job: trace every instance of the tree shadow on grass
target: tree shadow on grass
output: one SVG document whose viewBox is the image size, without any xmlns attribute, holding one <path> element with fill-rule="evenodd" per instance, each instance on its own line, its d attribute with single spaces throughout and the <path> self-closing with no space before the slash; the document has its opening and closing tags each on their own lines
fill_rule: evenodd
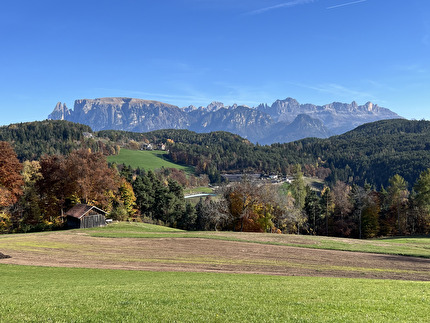
<svg viewBox="0 0 430 323">
<path fill-rule="evenodd" d="M 413 236 L 415 235 L 411 235 L 407 236 L 394 236 L 379 238 L 375 240 L 385 240 L 383 241 L 390 240 L 409 239 L 430 239 L 430 235 L 421 235 Z"/>
</svg>

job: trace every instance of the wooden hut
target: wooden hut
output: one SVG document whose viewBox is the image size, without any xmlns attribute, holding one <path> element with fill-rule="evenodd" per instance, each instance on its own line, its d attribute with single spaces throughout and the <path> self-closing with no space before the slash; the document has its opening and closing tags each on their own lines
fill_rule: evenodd
<svg viewBox="0 0 430 323">
<path fill-rule="evenodd" d="M 94 206 L 83 204 L 77 204 L 68 211 L 65 215 L 67 219 L 67 228 L 88 228 L 104 226 L 106 225 L 106 214 L 108 213 Z"/>
</svg>

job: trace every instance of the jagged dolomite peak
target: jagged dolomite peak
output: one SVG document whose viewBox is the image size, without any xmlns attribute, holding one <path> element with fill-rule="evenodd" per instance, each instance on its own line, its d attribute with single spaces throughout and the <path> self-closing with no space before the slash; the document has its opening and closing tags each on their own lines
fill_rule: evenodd
<svg viewBox="0 0 430 323">
<path fill-rule="evenodd" d="M 181 129 L 189 126 L 188 121 L 182 110 L 176 106 L 154 101 L 129 98 L 116 97 L 112 98 L 83 99 L 75 101 L 74 109 L 65 120 L 86 124 L 92 127 L 94 131 L 109 129 L 143 132 L 167 128 L 172 128 Z M 49 117 L 52 118 L 58 114 L 55 110 Z"/>
<path fill-rule="evenodd" d="M 57 120 L 67 120 L 71 113 L 71 112 L 67 107 L 65 103 L 63 104 L 60 102 L 58 102 L 55 107 L 53 112 L 48 116 L 48 119 Z"/>
<path fill-rule="evenodd" d="M 139 132 L 146 132 L 161 129 L 186 129 L 198 132 L 227 131 L 237 134 L 254 142 L 269 144 L 276 142 L 287 142 L 304 138 L 309 136 L 322 138 L 346 132 L 362 124 L 385 119 L 400 118 L 397 114 L 370 102 L 360 106 L 354 101 L 349 104 L 336 102 L 320 106 L 312 104 L 301 104 L 295 99 L 276 100 L 272 105 L 261 104 L 255 108 L 236 104 L 226 106 L 220 102 L 214 101 L 207 106 L 198 108 L 191 106 L 184 108 L 156 101 L 121 97 L 104 98 L 76 100 L 73 110 L 67 108 L 65 104 L 58 102 L 49 118 L 59 120 L 66 120 L 88 125 L 95 131 L 111 129 Z"/>
</svg>

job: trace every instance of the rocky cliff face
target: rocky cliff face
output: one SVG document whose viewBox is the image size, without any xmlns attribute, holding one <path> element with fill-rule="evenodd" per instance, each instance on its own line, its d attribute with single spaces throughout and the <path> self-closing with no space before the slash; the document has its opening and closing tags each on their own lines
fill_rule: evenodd
<svg viewBox="0 0 430 323">
<path fill-rule="evenodd" d="M 67 110 L 62 113 L 63 119 L 75 122 L 90 125 L 94 131 L 112 129 L 139 132 L 145 132 L 160 129 L 165 129 L 169 128 L 176 129 L 183 129 L 189 127 L 188 118 L 186 114 L 183 110 L 175 106 L 155 101 L 126 98 L 102 98 L 98 99 L 90 99 L 76 100 L 74 106 L 74 110 Z M 58 107 L 62 103 L 58 103 L 53 113 L 49 115 L 48 119 L 57 119 L 60 114 Z"/>
<path fill-rule="evenodd" d="M 190 115 L 192 123 L 189 129 L 196 132 L 209 132 L 222 130 L 237 134 L 254 142 L 257 141 L 267 134 L 265 132 L 273 123 L 273 122 L 270 116 L 260 111 L 244 106 L 235 106 L 229 107 L 224 107 L 214 110 L 209 111 L 203 108 L 193 112 Z"/>
<path fill-rule="evenodd" d="M 265 136 L 260 139 L 259 143 L 264 144 L 270 144 L 276 142 L 284 143 L 285 142 L 291 142 L 308 137 L 325 138 L 329 137 L 333 134 L 324 124 L 321 120 L 312 118 L 312 117 L 306 114 L 299 114 L 291 123 L 282 121 L 276 123 L 271 127 L 269 132 Z"/>
<path fill-rule="evenodd" d="M 335 102 L 321 106 L 310 104 L 299 104 L 295 99 L 287 98 L 288 99 L 275 101 L 270 107 L 263 104 L 259 105 L 257 109 L 265 112 L 272 116 L 275 121 L 279 121 L 291 123 L 299 114 L 305 114 L 315 119 L 321 120 L 325 126 L 334 134 L 340 134 L 353 129 L 362 124 L 379 120 L 386 119 L 400 118 L 400 116 L 388 109 L 380 107 L 370 102 L 360 106 L 354 101 L 351 104 Z"/>
<path fill-rule="evenodd" d="M 71 115 L 71 113 L 72 111 L 67 108 L 66 104 L 61 104 L 61 102 L 58 102 L 53 111 L 48 117 L 49 119 L 58 120 L 69 120 Z"/>
<path fill-rule="evenodd" d="M 262 104 L 255 108 L 235 105 L 227 106 L 220 102 L 213 102 L 207 107 L 198 107 L 190 106 L 186 108 L 182 108 L 156 101 L 127 98 L 101 98 L 76 100 L 73 110 L 67 108 L 65 104 L 58 103 L 48 118 L 56 120 L 67 120 L 88 125 L 95 131 L 111 129 L 139 132 L 145 132 L 160 129 L 189 129 L 197 132 L 228 131 L 243 136 L 251 141 L 266 144 L 277 142 L 287 142 L 309 137 L 325 138 L 331 135 L 344 133 L 364 123 L 385 119 L 400 118 L 397 114 L 389 110 L 370 103 L 360 106 L 353 102 L 349 104 L 336 102 L 322 106 L 318 106 L 311 104 L 300 104 L 294 99 L 290 98 L 275 101 L 272 105 Z"/>
</svg>

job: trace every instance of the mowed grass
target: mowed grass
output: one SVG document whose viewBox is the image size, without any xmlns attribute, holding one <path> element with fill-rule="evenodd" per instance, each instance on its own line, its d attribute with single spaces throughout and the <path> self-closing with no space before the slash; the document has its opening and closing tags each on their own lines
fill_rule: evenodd
<svg viewBox="0 0 430 323">
<path fill-rule="evenodd" d="M 178 272 L 161 272 L 24 266 L 0 264 L 0 322 L 204 322 L 427 322 L 430 308 L 430 282 L 342 278 L 273 276 L 262 275 Z M 71 230 L 69 234 L 86 234 L 102 236 L 116 235 L 137 238 L 196 237 L 277 244 L 314 244 L 322 242 L 331 248 L 336 243 L 358 243 L 362 241 L 335 238 L 288 235 L 236 233 L 232 232 L 188 232 L 171 228 L 142 223 L 120 222 L 102 228 Z M 21 241 L 23 237 L 42 237 L 53 233 L 41 233 L 0 236 L 0 242 L 9 247 L 14 244 L 20 249 L 32 247 L 38 253 L 42 247 L 55 254 L 55 248 L 61 248 L 69 252 L 74 245 L 63 245 L 63 241 L 47 243 L 42 240 Z M 414 244 L 428 250 L 429 238 L 398 238 L 393 239 L 370 240 L 369 243 L 377 243 L 402 245 L 407 248 Z M 118 253 L 118 262 L 122 256 Z"/>
<path fill-rule="evenodd" d="M 210 194 L 214 193 L 214 190 L 212 188 L 208 187 L 196 187 L 194 188 L 188 188 L 184 189 L 184 194 L 188 195 L 204 193 L 202 194 Z"/>
<path fill-rule="evenodd" d="M 90 233 L 92 236 L 94 232 L 95 233 L 101 233 L 101 237 L 104 234 L 108 235 L 111 233 L 120 233 L 124 235 L 124 237 L 130 237 L 127 235 L 134 233 L 169 233 L 186 232 L 186 231 L 174 228 L 164 226 L 145 223 L 135 222 L 114 222 L 104 227 L 100 227 L 87 229 L 80 229 L 84 232 Z"/>
<path fill-rule="evenodd" d="M 350 239 L 332 237 L 278 234 L 249 233 L 231 232 L 195 232 L 178 230 L 161 226 L 150 225 L 141 223 L 122 223 L 115 223 L 103 228 L 86 229 L 90 235 L 98 237 L 121 238 L 165 238 L 169 237 L 182 238 L 202 238 L 257 243 L 290 246 L 318 249 L 348 251 L 373 253 L 410 256 L 426 258 L 430 258 L 430 237 L 416 237 L 390 238 L 366 240 Z"/>
<path fill-rule="evenodd" d="M 173 163 L 163 158 L 164 155 L 167 155 L 167 152 L 163 151 L 143 151 L 137 150 L 121 149 L 118 155 L 107 156 L 107 162 L 114 162 L 118 164 L 124 164 L 133 168 L 139 168 L 147 170 L 152 170 L 162 168 L 174 168 L 186 171 L 187 172 L 192 173 L 194 172 L 193 168 Z"/>
<path fill-rule="evenodd" d="M 403 281 L 308 277 L 286 277 L 259 275 L 133 271 L 0 265 L 0 322 L 7 322 L 428 322 L 430 306 L 430 283 Z"/>
</svg>

